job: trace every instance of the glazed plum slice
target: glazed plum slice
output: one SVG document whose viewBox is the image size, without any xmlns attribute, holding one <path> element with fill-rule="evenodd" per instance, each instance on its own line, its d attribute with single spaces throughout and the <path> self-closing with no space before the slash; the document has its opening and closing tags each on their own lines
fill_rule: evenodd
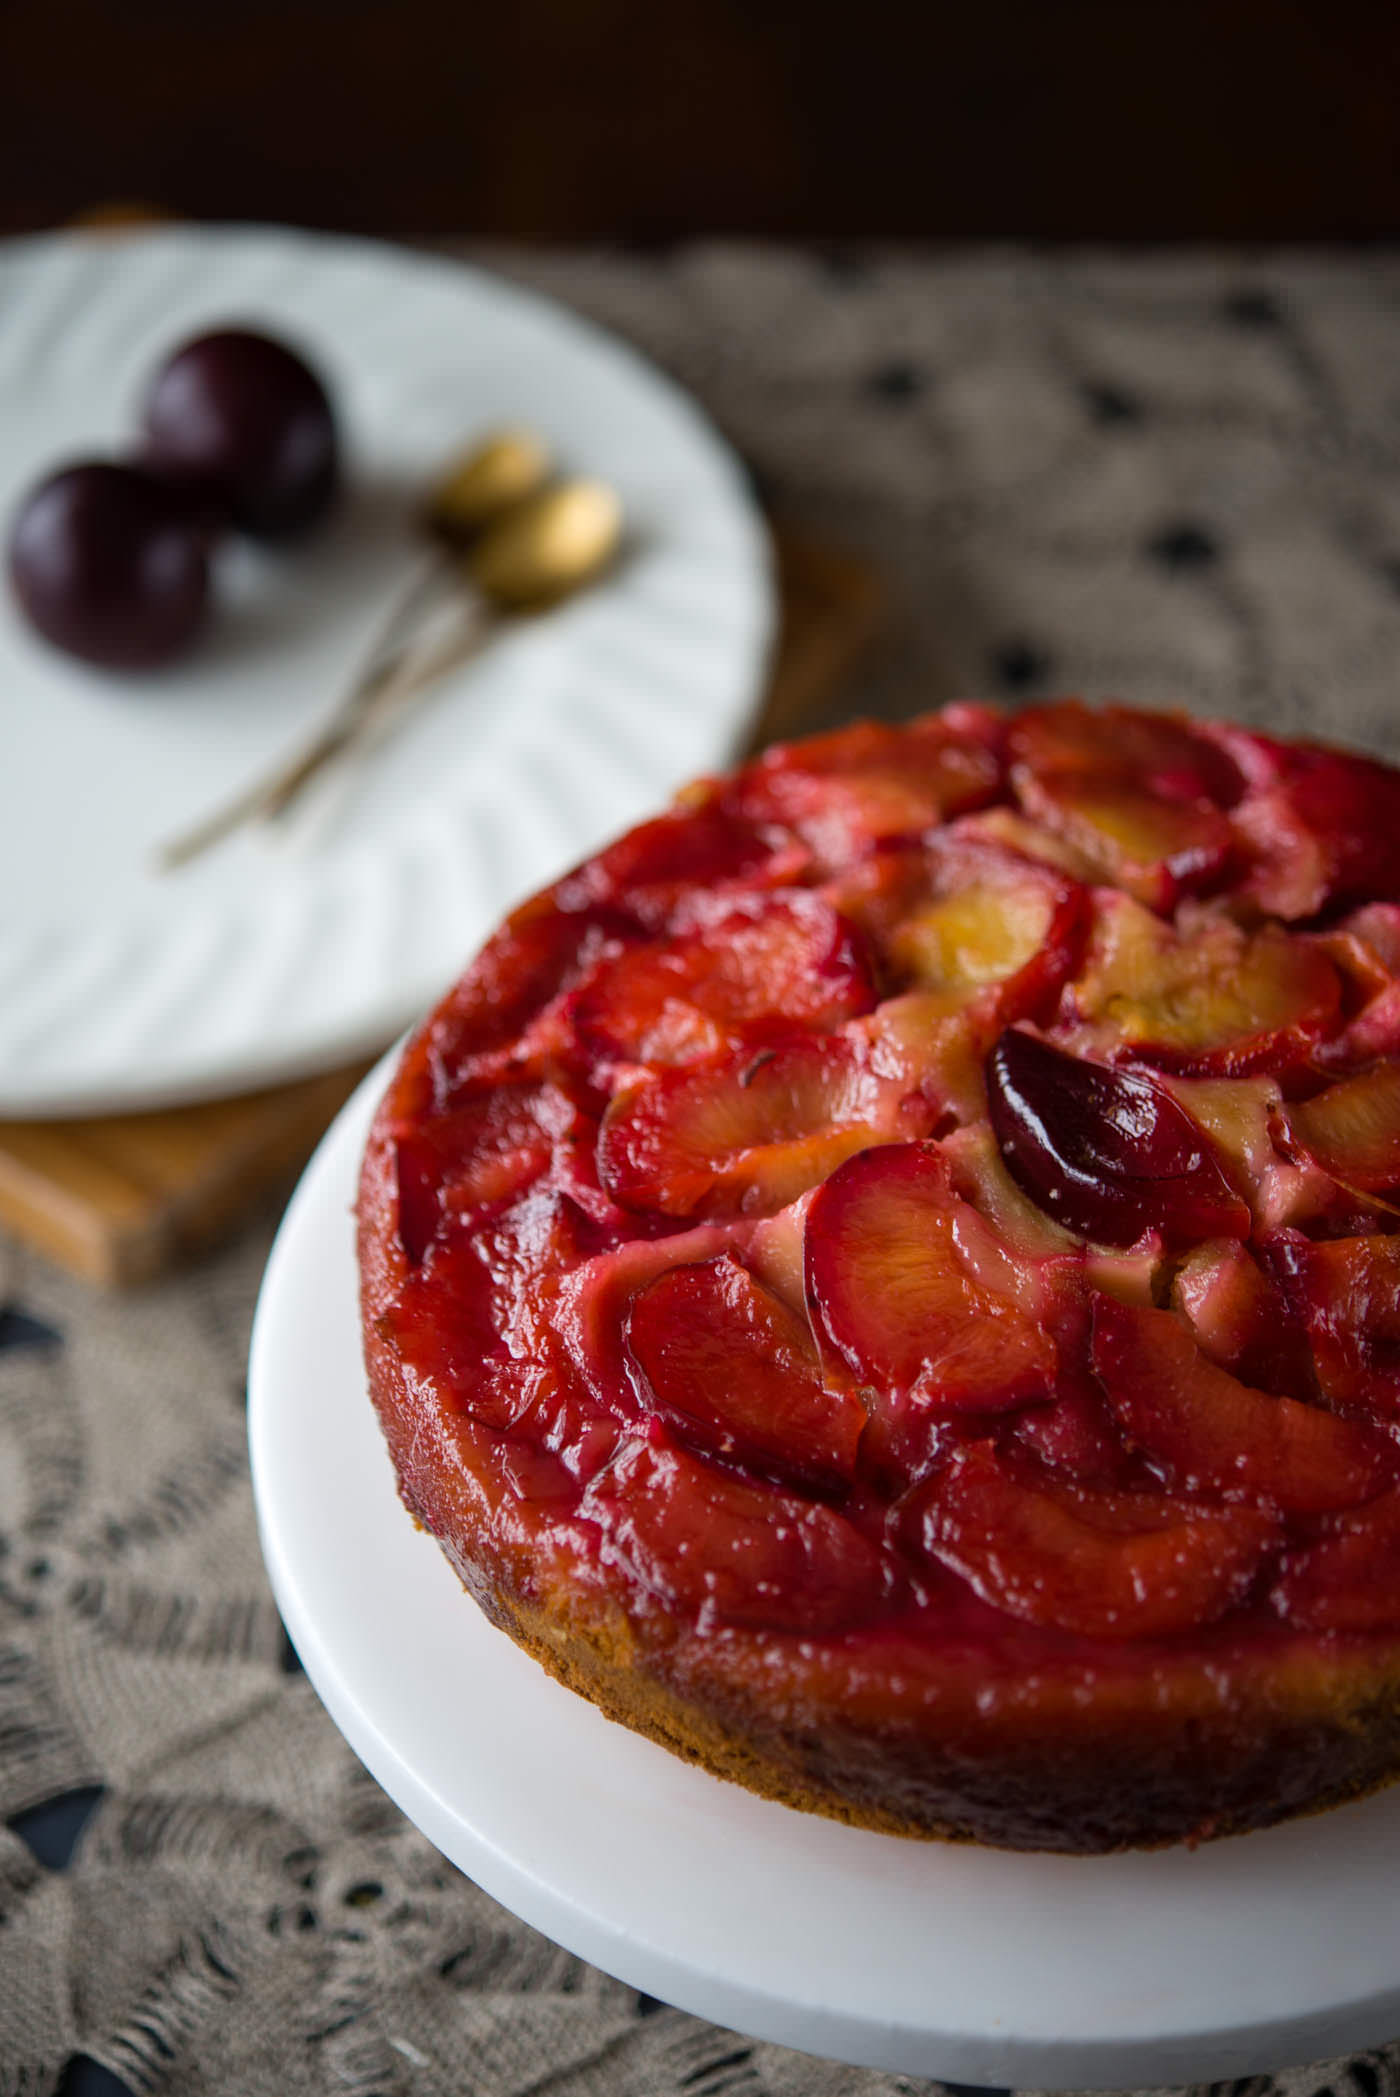
<svg viewBox="0 0 1400 2097">
<path fill-rule="evenodd" d="M 1344 983 L 1344 1000 L 1349 1012 L 1357 1012 L 1396 983 L 1396 940 L 1400 925 L 1400 909 L 1393 905 L 1372 905 L 1326 930 L 1304 935 L 1316 941 L 1333 961 Z"/>
<path fill-rule="evenodd" d="M 1336 966 L 1344 987 L 1345 1026 L 1325 1047 L 1318 1060 L 1325 1067 L 1354 1071 L 1379 1058 L 1400 1056 L 1400 904 L 1381 902 L 1364 906 L 1329 929 L 1312 935 Z"/>
<path fill-rule="evenodd" d="M 1384 987 L 1377 989 L 1351 1016 L 1342 1030 L 1324 1048 L 1317 1060 L 1323 1067 L 1351 1069 L 1368 1064 L 1376 1058 L 1400 1056 L 1400 982 L 1387 981 Z M 1335 956 L 1336 942 L 1328 939 L 1327 950 Z"/>
<path fill-rule="evenodd" d="M 1047 830 L 1064 838 L 1103 880 L 1113 882 L 1156 910 L 1169 910 L 1183 894 L 1207 892 L 1221 885 L 1231 869 L 1236 846 L 1226 810 L 1238 797 L 1243 782 L 1228 753 L 1180 721 L 1113 708 L 1095 712 L 1072 702 L 1020 716 L 1007 731 L 1012 783 L 1023 811 Z"/>
<path fill-rule="evenodd" d="M 841 867 L 883 843 L 900 838 L 916 838 L 950 816 L 990 801 L 1000 784 L 999 727 L 995 719 L 964 708 L 965 725 L 980 721 L 983 734 L 963 733 L 946 718 L 931 716 L 899 729 L 868 721 L 793 745 L 776 745 L 737 777 L 728 802 L 747 821 L 762 826 L 780 823 L 799 835 L 823 868 Z"/>
<path fill-rule="evenodd" d="M 1021 712 L 1007 730 L 1007 752 L 1014 778 L 1025 773 L 1042 779 L 1088 773 L 1134 782 L 1159 799 L 1180 805 L 1231 809 L 1244 791 L 1245 777 L 1225 738 L 1182 716 L 1117 706 L 1092 708 L 1079 701 L 1069 700 Z"/>
<path fill-rule="evenodd" d="M 1307 1547 L 1288 1552 L 1270 1598 L 1280 1616 L 1302 1629 L 1327 1632 L 1362 1633 L 1400 1626 L 1400 1493 L 1391 1491 L 1353 1511 L 1324 1519 L 1318 1539 Z"/>
<path fill-rule="evenodd" d="M 934 1109 L 905 1080 L 878 1075 L 863 1042 L 841 1034 L 731 1056 L 721 1063 L 661 1071 L 619 1091 L 603 1117 L 598 1144 L 598 1174 L 606 1191 L 625 1209 L 699 1221 L 772 1214 L 815 1185 L 854 1150 L 895 1136 L 922 1134 L 932 1123 Z"/>
<path fill-rule="evenodd" d="M 1072 990 L 1085 1044 L 1105 1054 L 1130 1055 L 1187 1076 L 1222 1077 L 1286 1069 L 1309 1058 L 1317 1043 L 1338 1024 L 1341 986 L 1334 965 L 1319 946 L 1267 923 L 1252 935 L 1205 905 L 1183 910 L 1175 927 L 1164 923 L 1125 895 L 1100 891 L 1095 897 L 1095 920 L 1084 970 Z"/>
<path fill-rule="evenodd" d="M 474 1237 L 464 1236 L 435 1248 L 430 1270 L 412 1269 L 391 1306 L 380 1314 L 380 1332 L 419 1379 L 426 1379 L 445 1391 L 471 1387 L 479 1375 L 481 1363 L 499 1351 L 500 1335 L 496 1321 L 497 1303 L 488 1265 Z"/>
<path fill-rule="evenodd" d="M 1383 1421 L 1400 1421 L 1400 1239 L 1379 1234 L 1314 1242 L 1295 1232 L 1275 1234 L 1263 1242 L 1263 1255 L 1283 1283 L 1292 1306 L 1306 1331 L 1320 1388 L 1331 1405 Z"/>
<path fill-rule="evenodd" d="M 1287 1397 L 1275 1397 L 1245 1385 L 1201 1354 L 1187 1325 L 1172 1312 L 1132 1307 L 1101 1296 L 1094 1305 L 1092 1363 L 1123 1431 L 1171 1483 L 1185 1491 L 1215 1492 L 1259 1501 L 1288 1513 L 1317 1513 L 1351 1506 L 1379 1492 L 1392 1479 L 1393 1453 L 1384 1439 L 1370 1427 Z"/>
<path fill-rule="evenodd" d="M 1307 1338 L 1285 1291 L 1274 1274 L 1265 1272 L 1248 1247 L 1236 1241 L 1209 1240 L 1194 1248 L 1182 1262 L 1173 1281 L 1173 1301 L 1187 1319 L 1202 1351 L 1213 1361 L 1256 1388 L 1286 1394 L 1311 1393 L 1315 1387 Z"/>
<path fill-rule="evenodd" d="M 1046 828 L 1065 837 L 1101 880 L 1114 883 L 1154 910 L 1169 911 L 1184 894 L 1208 894 L 1222 885 L 1232 869 L 1234 838 L 1228 819 L 1216 810 L 1161 799 L 1127 782 L 1088 773 L 1018 781 L 1018 790 L 1025 812 Z"/>
<path fill-rule="evenodd" d="M 816 895 L 798 891 L 724 907 L 664 939 L 629 948 L 605 962 L 575 998 L 572 1015 L 581 1040 L 602 1057 L 658 1064 L 677 1064 L 709 1056 L 766 1033 L 830 1029 L 871 1008 L 876 998 L 864 945 L 856 929 Z"/>
<path fill-rule="evenodd" d="M 1161 1080 L 1205 1131 L 1232 1184 L 1251 1207 L 1256 1237 L 1304 1222 L 1326 1232 L 1359 1227 L 1357 1219 L 1385 1209 L 1378 1197 L 1345 1187 L 1288 1140 L 1283 1088 L 1278 1078 L 1263 1076 L 1211 1079 L 1189 1079 L 1165 1073 Z M 1290 1074 L 1289 1083 L 1308 1083 L 1305 1065 Z"/>
<path fill-rule="evenodd" d="M 806 1632 L 828 1632 L 870 1616 L 887 1591 L 887 1571 L 878 1552 L 850 1522 L 832 1508 L 769 1485 L 742 1479 L 681 1448 L 656 1421 L 646 1437 L 631 1443 L 619 1460 L 593 1480 L 579 1511 L 599 1524 L 608 1550 L 650 1592 L 697 1615 L 703 1627 L 711 1616 L 725 1622 Z"/>
<path fill-rule="evenodd" d="M 1024 1286 L 1029 1283 L 1032 1301 L 1040 1300 L 1035 1271 L 1047 1260 L 1083 1258 L 1083 1249 L 1071 1232 L 1024 1193 L 1009 1172 L 993 1131 L 981 1118 L 974 1124 L 951 1131 L 939 1144 L 949 1169 L 954 1192 L 984 1219 L 1018 1269 Z"/>
<path fill-rule="evenodd" d="M 1248 1207 L 1233 1191 L 1200 1128 L 1171 1095 L 1145 1072 L 1111 1068 L 1069 1055 L 1017 1028 L 1002 1034 L 987 1064 L 990 1122 L 1013 1179 L 1034 1202 L 1068 1229 L 1108 1245 L 1129 1246 L 1148 1231 L 1159 1231 L 1167 1243 L 1188 1244 L 1207 1236 L 1247 1237 L 1252 1223 Z"/>
<path fill-rule="evenodd" d="M 724 1226 L 706 1225 L 658 1238 L 637 1237 L 602 1246 L 596 1256 L 579 1262 L 563 1277 L 549 1317 L 581 1382 L 599 1406 L 632 1426 L 638 1417 L 636 1375 L 624 1348 L 624 1327 L 633 1299 L 672 1267 L 704 1264 L 728 1249 L 731 1232 Z"/>
<path fill-rule="evenodd" d="M 1012 1298 L 987 1283 L 976 1257 L 986 1226 L 953 1193 L 947 1162 L 935 1145 L 912 1143 L 870 1149 L 848 1160 L 821 1186 L 809 1209 L 806 1234 L 806 1291 L 814 1325 L 858 1380 L 888 1393 L 896 1408 L 909 1399 L 939 1410 L 999 1410 L 1052 1394 L 1056 1367 L 1055 1339 Z"/>
<path fill-rule="evenodd" d="M 1089 899 L 1083 887 L 1054 870 L 983 840 L 952 835 L 919 848 L 877 853 L 835 890 L 861 923 L 872 927 L 897 987 L 938 998 L 948 1012 L 974 1003 L 1003 1020 L 1049 1016 L 1064 984 L 1080 964 L 1089 918 Z"/>
<path fill-rule="evenodd" d="M 832 1488 L 850 1481 L 867 1413 L 852 1391 L 825 1383 L 808 1327 L 727 1252 L 708 1262 L 667 1269 L 634 1297 L 624 1323 L 624 1345 L 643 1409 L 658 1412 L 681 1440 L 703 1452 L 764 1470 L 775 1470 L 810 1486 Z"/>
<path fill-rule="evenodd" d="M 1066 1383 L 1052 1403 L 1027 1407 L 1015 1420 L 1013 1440 L 1055 1474 L 1062 1474 L 1075 1486 L 1118 1486 L 1131 1470 L 1131 1460 L 1099 1390 Z"/>
<path fill-rule="evenodd" d="M 1400 777 L 1389 767 L 1354 754 L 1303 744 L 1285 745 L 1264 737 L 1238 735 L 1232 739 L 1251 775 L 1251 790 L 1234 810 L 1234 828 L 1254 862 L 1244 893 L 1261 909 L 1290 921 L 1312 918 L 1324 910 L 1400 895 Z"/>
<path fill-rule="evenodd" d="M 1293 1145 L 1346 1188 L 1371 1193 L 1391 1193 L 1400 1187 L 1400 1064 L 1385 1062 L 1331 1085 L 1308 1100 L 1291 1103 L 1283 1112 Z"/>
<path fill-rule="evenodd" d="M 1400 904 L 1393 902 L 1377 902 L 1363 905 L 1337 926 L 1336 933 L 1354 943 L 1360 957 L 1359 965 L 1374 988 L 1386 980 L 1400 978 Z"/>
<path fill-rule="evenodd" d="M 1282 1161 L 1274 1142 L 1282 1103 L 1282 1092 L 1277 1079 L 1263 1075 L 1226 1078 L 1187 1078 L 1163 1072 L 1159 1081 L 1204 1132 L 1236 1191 L 1257 1208 L 1269 1178 Z"/>
<path fill-rule="evenodd" d="M 737 896 L 798 883 L 810 864 L 810 855 L 796 838 L 764 833 L 702 791 L 692 804 L 679 806 L 632 830 L 556 884 L 554 892 L 561 906 L 570 911 L 611 907 L 652 931 L 664 927 L 675 908 L 699 889 L 712 893 L 732 892 Z"/>
<path fill-rule="evenodd" d="M 977 1123 L 985 1120 L 985 1091 L 982 1068 L 987 1048 L 999 1025 L 994 1014 L 988 1016 L 975 1009 L 948 1010 L 947 1000 L 938 993 L 911 992 L 886 999 L 855 1027 L 868 1044 L 873 1066 L 929 1101 L 933 1110 L 928 1126 Z"/>
<path fill-rule="evenodd" d="M 1067 837 L 1031 820 L 1015 806 L 997 805 L 958 819 L 957 835 L 1010 851 L 1031 863 L 1054 869 L 1080 883 L 1094 883 L 1101 878 L 1097 863 L 1075 848 Z"/>
<path fill-rule="evenodd" d="M 502 925 L 430 1020 L 422 1038 L 409 1049 L 395 1102 L 404 1113 L 453 1106 L 463 1091 L 471 1091 L 479 1080 L 494 1076 L 519 1055 L 559 998 L 595 970 L 603 956 L 618 951 L 628 933 L 622 920 L 604 910 L 563 911 L 548 892 L 527 902 Z"/>
<path fill-rule="evenodd" d="M 406 1123 L 394 1139 L 399 1236 L 408 1259 L 417 1265 L 434 1239 L 448 1223 L 517 1195 L 545 1171 L 559 1142 L 573 1129 L 578 1113 L 567 1093 L 551 1081 L 500 1081 L 435 1117 Z"/>
<path fill-rule="evenodd" d="M 498 1431 L 517 1425 L 552 1372 L 556 1348 L 550 1321 L 559 1284 L 574 1265 L 599 1251 L 598 1231 L 567 1197 L 539 1184 L 476 1227 L 436 1238 L 422 1264 L 410 1269 L 379 1321 L 380 1330 L 418 1387 L 438 1392 L 445 1411 L 464 1413 Z"/>
<path fill-rule="evenodd" d="M 1159 1493 L 1074 1486 L 999 1453 L 990 1441 L 977 1441 L 954 1451 L 923 1516 L 925 1549 L 962 1576 L 989 1605 L 1044 1627 L 1099 1639 L 1152 1639 L 1186 1632 L 1225 1613 L 1246 1591 L 1279 1531 L 1277 1519 L 1258 1509 L 1210 1509 Z"/>
</svg>

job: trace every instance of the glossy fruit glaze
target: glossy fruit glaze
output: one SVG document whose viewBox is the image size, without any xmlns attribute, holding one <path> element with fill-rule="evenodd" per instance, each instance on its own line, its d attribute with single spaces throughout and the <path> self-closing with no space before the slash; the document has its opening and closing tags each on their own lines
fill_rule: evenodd
<svg viewBox="0 0 1400 2097">
<path fill-rule="evenodd" d="M 1400 1656 L 1400 774 L 1361 758 L 1168 716 L 1063 704 L 1006 718 L 974 706 L 775 749 L 617 842 L 511 917 L 411 1045 L 377 1120 L 360 1210 L 368 1340 L 403 1487 L 479 1590 L 605 1596 L 686 1681 L 753 1685 L 766 1666 L 800 1708 L 856 1704 L 869 1734 L 904 1725 L 912 1698 L 1012 1740 L 1016 1710 L 1079 1711 L 1106 1697 L 1129 1741 L 1133 1681 L 1156 1713 L 1244 1696 L 1287 1705 L 1302 1677 Z M 441 1493 L 431 1463 L 472 1481 Z"/>
</svg>

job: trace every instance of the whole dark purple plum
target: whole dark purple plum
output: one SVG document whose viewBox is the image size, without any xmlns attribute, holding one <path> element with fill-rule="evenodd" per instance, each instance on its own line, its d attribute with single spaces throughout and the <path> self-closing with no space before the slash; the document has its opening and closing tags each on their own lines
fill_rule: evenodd
<svg viewBox="0 0 1400 2097">
<path fill-rule="evenodd" d="M 332 505 L 339 483 L 338 441 L 333 411 L 325 386 L 300 355 L 281 342 L 247 329 L 222 329 L 185 342 L 157 371 L 145 401 L 142 418 L 147 459 L 160 474 L 191 484 L 204 500 L 222 504 L 238 529 L 265 539 L 294 538 L 314 526 Z"/>
<path fill-rule="evenodd" d="M 20 505 L 12 527 L 8 551 L 10 577 L 17 600 L 33 626 L 59 649 L 107 668 L 142 669 L 165 663 L 189 646 L 205 617 L 209 594 L 207 529 L 170 488 L 138 466 L 92 461 L 69 465 L 40 482 Z"/>
</svg>

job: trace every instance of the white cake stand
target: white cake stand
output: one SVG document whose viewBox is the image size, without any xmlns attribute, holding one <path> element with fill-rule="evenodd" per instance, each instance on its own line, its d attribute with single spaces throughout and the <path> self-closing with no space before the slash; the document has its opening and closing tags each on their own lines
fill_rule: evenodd
<svg viewBox="0 0 1400 2097">
<path fill-rule="evenodd" d="M 346 1738 L 384 1788 L 443 1853 L 526 1922 L 625 1981 L 726 2027 L 854 2063 L 966 2082 L 1052 2087 L 1169 2084 L 1233 2077 L 1380 2043 L 1400 2033 L 1400 1790 L 1310 1820 L 1200 1849 L 1082 1861 L 927 1844 L 859 1832 L 772 1804 L 690 1768 L 558 1686 L 481 1618 L 436 1548 L 402 1510 L 368 1400 L 360 1356 L 350 1203 L 382 1069 L 356 1095 L 322 1145 L 291 1206 L 269 1263 L 253 1337 L 250 1392 L 253 1475 L 264 1549 L 277 1600 L 309 1676 Z"/>
</svg>

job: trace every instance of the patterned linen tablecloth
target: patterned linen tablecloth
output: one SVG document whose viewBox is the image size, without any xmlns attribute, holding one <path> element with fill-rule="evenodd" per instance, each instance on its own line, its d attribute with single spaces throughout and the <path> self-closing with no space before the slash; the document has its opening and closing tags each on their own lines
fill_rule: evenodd
<svg viewBox="0 0 1400 2097">
<path fill-rule="evenodd" d="M 0 1245 L 0 2093 L 176 2091 L 207 2097 L 480 2093 L 488 2097 L 875 2097 L 923 2088 L 720 2033 L 591 1969 L 518 1923 L 442 1860 L 365 1775 L 320 1706 L 284 1638 L 259 1561 L 245 1455 L 244 1368 L 252 1306 L 274 1219 L 266 1216 L 202 1269 L 135 1297 L 107 1299 Z M 1400 751 L 1400 257 L 1284 255 L 1135 258 L 800 252 L 712 245 L 661 258 L 492 251 L 476 259 L 558 296 L 629 337 L 692 388 L 748 460 L 773 510 L 868 555 L 888 577 L 897 611 L 888 640 L 840 708 L 898 716 L 965 694 L 1015 700 L 1064 690 L 1187 706 Z M 1230 2088 L 1371 2097 L 1400 2089 L 1400 2048 Z"/>
</svg>

